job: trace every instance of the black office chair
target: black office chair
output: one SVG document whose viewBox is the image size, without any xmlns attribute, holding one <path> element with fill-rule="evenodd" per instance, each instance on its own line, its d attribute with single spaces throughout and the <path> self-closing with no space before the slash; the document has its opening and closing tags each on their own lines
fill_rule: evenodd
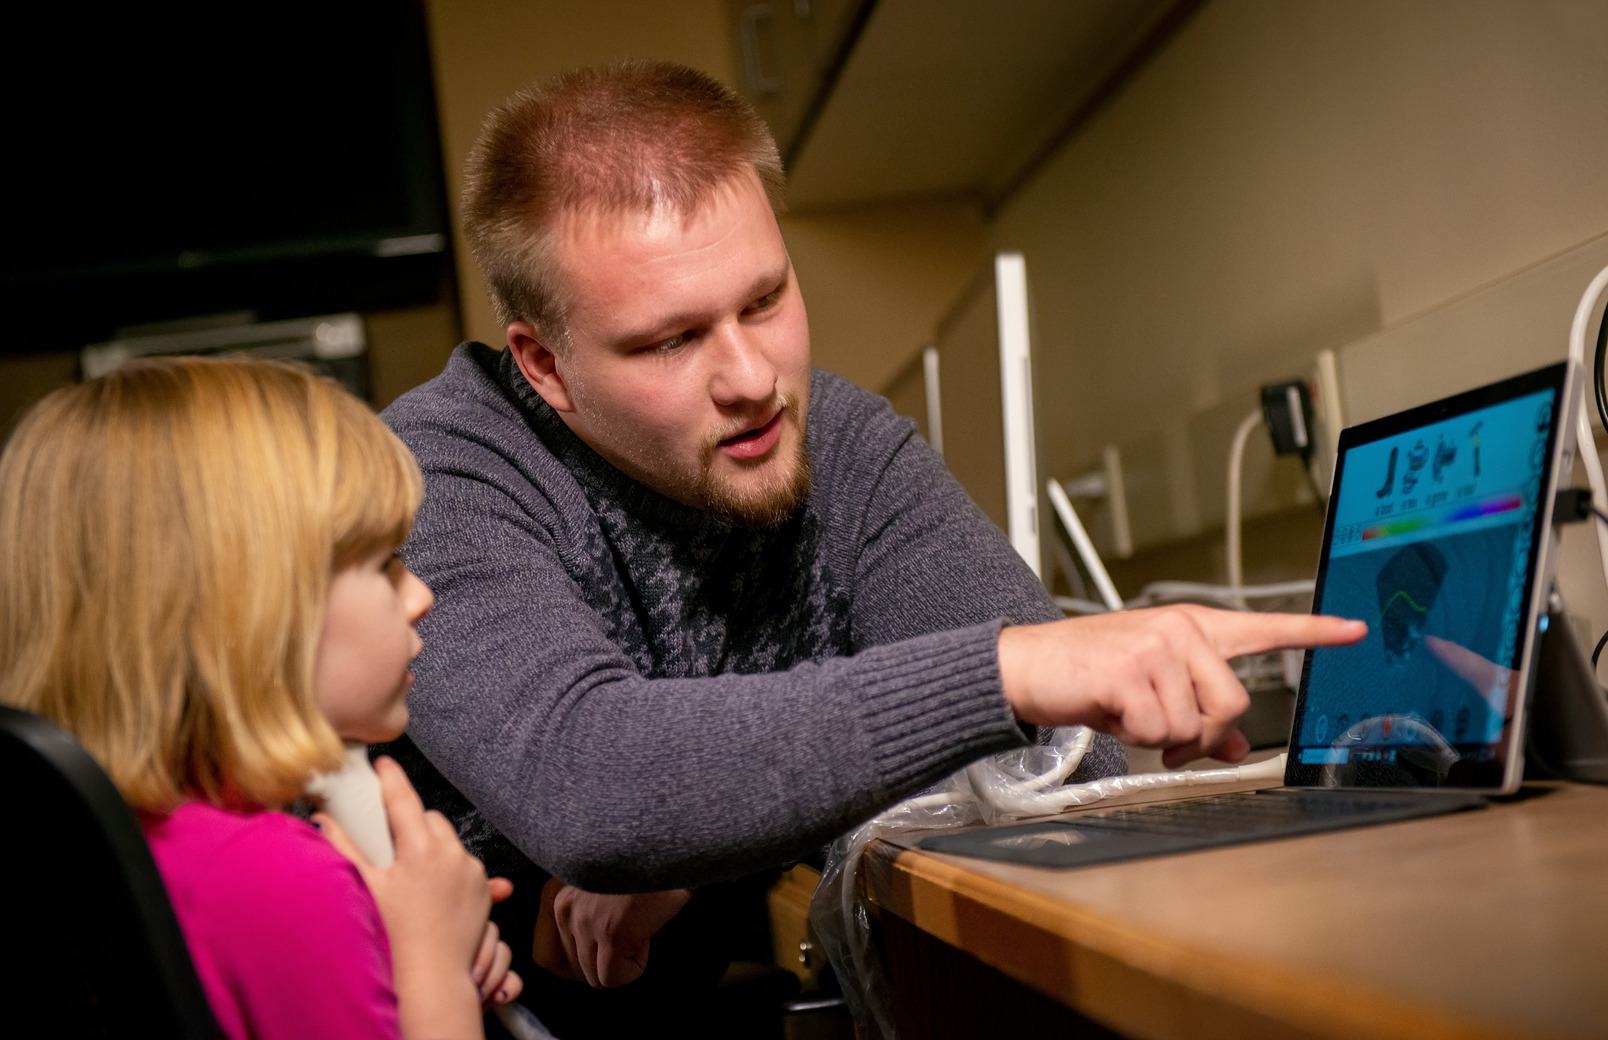
<svg viewBox="0 0 1608 1040">
<path fill-rule="evenodd" d="M 72 738 L 39 716 L 0 705 L 0 791 L 7 803 L 3 819 L 7 837 L 0 858 L 0 915 L 7 968 L 0 971 L 0 1032 L 9 1037 L 81 1038 L 171 1037 L 183 1040 L 219 1040 L 221 1035 L 210 1011 L 160 877 L 134 813 L 90 755 Z"/>
</svg>

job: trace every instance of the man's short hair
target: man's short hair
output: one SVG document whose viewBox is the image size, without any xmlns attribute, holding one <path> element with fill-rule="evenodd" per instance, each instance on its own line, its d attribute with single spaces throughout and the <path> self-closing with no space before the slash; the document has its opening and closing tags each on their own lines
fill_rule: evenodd
<svg viewBox="0 0 1608 1040">
<path fill-rule="evenodd" d="M 555 216 L 564 211 L 629 212 L 663 208 L 682 213 L 692 213 L 718 186 L 749 168 L 759 176 L 774 212 L 783 212 L 785 177 L 772 134 L 752 107 L 729 89 L 701 72 L 670 62 L 628 61 L 608 66 L 577 69 L 517 93 L 489 115 L 467 162 L 461 207 L 467 238 L 487 281 L 501 325 L 524 320 L 562 341 L 566 306 L 551 244 Z"/>
</svg>

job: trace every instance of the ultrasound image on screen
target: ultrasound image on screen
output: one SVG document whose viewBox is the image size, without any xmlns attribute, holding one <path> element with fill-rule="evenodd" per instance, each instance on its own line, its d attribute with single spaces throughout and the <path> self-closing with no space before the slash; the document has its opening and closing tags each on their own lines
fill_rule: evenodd
<svg viewBox="0 0 1608 1040">
<path fill-rule="evenodd" d="M 1445 555 L 1431 543 L 1416 543 L 1394 551 L 1379 570 L 1375 580 L 1379 602 L 1379 631 L 1387 651 L 1393 659 L 1405 661 L 1422 646 L 1426 617 L 1438 598 L 1449 568 Z"/>
<path fill-rule="evenodd" d="M 1323 612 L 1369 621 L 1369 633 L 1361 643 L 1314 654 L 1309 683 L 1309 700 L 1298 742 L 1303 746 L 1327 746 L 1358 723 L 1391 715 L 1417 717 L 1452 744 L 1486 743 L 1499 738 L 1507 696 L 1508 661 L 1500 661 L 1506 591 L 1515 549 L 1512 524 L 1384 550 L 1348 555 L 1332 561 L 1324 589 Z M 1490 663 L 1483 673 L 1467 664 L 1473 657 Z"/>
<path fill-rule="evenodd" d="M 1355 646 L 1313 651 L 1294 741 L 1301 763 L 1351 771 L 1340 783 L 1442 784 L 1462 760 L 1488 760 L 1494 755 L 1516 702 L 1519 632 L 1527 608 L 1536 516 L 1551 428 L 1553 392 L 1541 391 L 1353 447 L 1344 458 L 1318 610 L 1369 622 L 1368 636 Z M 1358 770 L 1378 775 L 1359 781 Z"/>
</svg>

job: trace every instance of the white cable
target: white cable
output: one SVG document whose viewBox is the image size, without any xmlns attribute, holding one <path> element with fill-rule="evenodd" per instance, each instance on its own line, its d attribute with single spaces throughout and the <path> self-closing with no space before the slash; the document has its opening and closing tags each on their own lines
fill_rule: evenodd
<svg viewBox="0 0 1608 1040">
<path fill-rule="evenodd" d="M 1596 380 L 1594 367 L 1586 363 L 1586 336 L 1592 314 L 1608 283 L 1608 267 L 1604 267 L 1591 282 L 1580 300 L 1571 328 L 1569 344 L 1569 357 L 1578 362 L 1581 373 L 1581 400 L 1577 421 L 1577 452 L 1586 471 L 1595 508 L 1608 513 L 1608 488 L 1605 483 L 1601 461 L 1597 453 L 1589 415 L 1594 408 L 1595 388 L 1587 389 L 1586 382 Z M 1608 583 L 1608 526 L 1600 522 L 1593 522 L 1599 548 L 1599 555 L 1605 583 Z"/>
<path fill-rule="evenodd" d="M 1571 328 L 1569 348 L 1569 356 L 1581 364 L 1585 363 L 1585 339 L 1591 316 L 1599 297 L 1608 285 L 1608 267 L 1604 267 L 1594 278 L 1585 291 L 1578 305 Z"/>
<path fill-rule="evenodd" d="M 1108 610 L 1116 611 L 1122 609 L 1122 602 L 1094 546 L 1061 485 L 1053 478 L 1047 481 L 1047 491 L 1054 509 L 1073 542 Z"/>
<path fill-rule="evenodd" d="M 1030 790 L 1042 790 L 1063 785 L 1067 779 L 1076 769 L 1091 746 L 1095 735 L 1094 731 L 1087 726 L 1074 727 L 1075 736 L 1070 746 L 1057 767 L 1024 783 L 1023 787 Z"/>
<path fill-rule="evenodd" d="M 1019 814 L 1015 806 L 1035 804 L 1034 799 L 1055 796 L 1044 792 L 1053 789 L 1063 790 L 1066 779 L 1074 772 L 1093 742 L 1095 732 L 1087 726 L 1072 727 L 1073 737 L 1056 767 L 1022 781 L 1008 776 L 989 759 L 981 759 L 967 768 L 967 776 L 976 797 L 1000 811 L 1009 814 Z"/>
<path fill-rule="evenodd" d="M 1281 754 L 1261 762 L 1234 767 L 1176 771 L 1110 777 L 1082 784 L 1060 787 L 1047 791 L 1036 791 L 1027 783 L 979 785 L 974 779 L 974 787 L 1001 815 L 1017 817 L 1052 815 L 1122 794 L 1186 786 L 1202 786 L 1261 780 L 1281 780 L 1284 774 L 1286 755 Z"/>
<path fill-rule="evenodd" d="M 1241 539 L 1241 492 L 1243 457 L 1244 448 L 1250 436 L 1263 422 L 1263 413 L 1258 409 L 1244 417 L 1235 433 L 1229 453 L 1225 526 L 1228 585 L 1231 590 L 1238 590 L 1243 583 Z"/>
<path fill-rule="evenodd" d="M 931 794 L 917 796 L 906 800 L 901 806 L 908 809 L 935 812 L 952 805 L 959 804 L 964 801 L 964 796 L 956 792 L 939 792 Z"/>
<path fill-rule="evenodd" d="M 559 1040 L 526 1006 L 517 1002 L 512 1002 L 494 1007 L 494 1013 L 505 1029 L 517 1040 Z"/>
</svg>

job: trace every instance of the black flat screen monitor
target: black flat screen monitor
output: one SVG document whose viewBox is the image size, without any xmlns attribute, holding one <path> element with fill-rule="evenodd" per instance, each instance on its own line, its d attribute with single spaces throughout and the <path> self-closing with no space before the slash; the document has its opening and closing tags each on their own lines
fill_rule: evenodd
<svg viewBox="0 0 1608 1040">
<path fill-rule="evenodd" d="M 414 1 L 289 2 L 206 5 L 33 5 L 7 35 L 2 75 L 12 119 L 8 128 L 12 209 L 1 279 L 8 322 L 0 349 L 8 353 L 67 348 L 109 339 L 118 328 L 242 310 L 264 320 L 416 304 L 437 299 L 447 271 L 448 223 L 423 8 Z"/>
</svg>

